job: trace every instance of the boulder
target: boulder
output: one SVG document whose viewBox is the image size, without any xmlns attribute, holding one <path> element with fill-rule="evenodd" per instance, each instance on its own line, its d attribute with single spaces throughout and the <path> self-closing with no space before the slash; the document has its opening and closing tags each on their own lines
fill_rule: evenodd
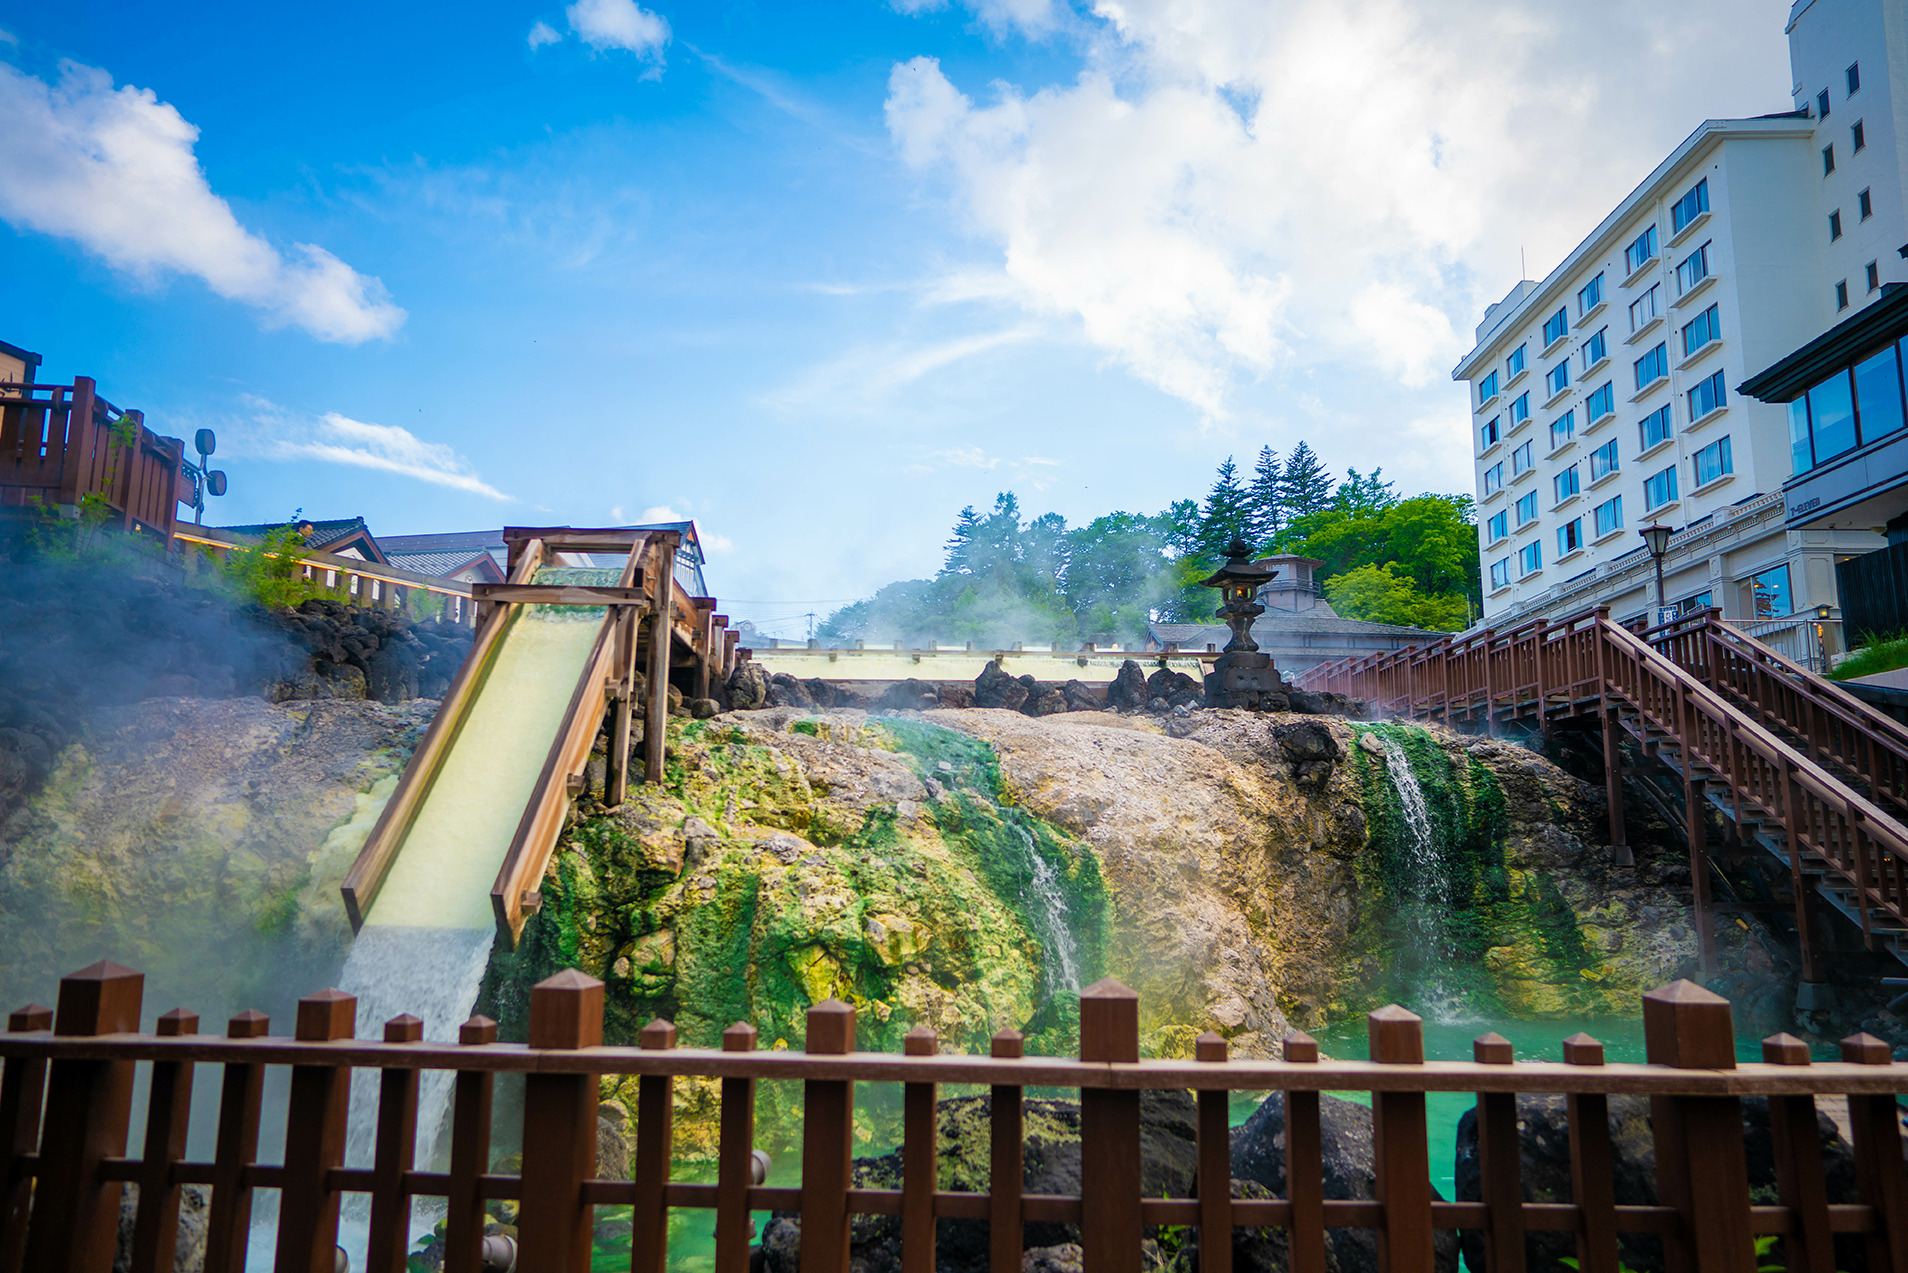
<svg viewBox="0 0 1908 1273">
<path fill-rule="evenodd" d="M 695 698 L 688 701 L 689 713 L 693 719 L 702 720 L 709 719 L 719 714 L 722 710 L 721 704 L 713 698 Z"/>
<path fill-rule="evenodd" d="M 880 708 L 892 710 L 929 710 L 941 706 L 940 692 L 934 684 L 918 679 L 908 679 L 890 686 L 880 697 L 876 705 Z"/>
<path fill-rule="evenodd" d="M 1037 695 L 1029 698 L 1023 709 L 1026 715 L 1037 717 L 1057 714 L 1070 710 L 1070 705 L 1066 694 L 1060 687 L 1046 686 L 1041 688 Z"/>
<path fill-rule="evenodd" d="M 1146 686 L 1149 698 L 1166 699 L 1168 706 L 1193 705 L 1203 700 L 1204 692 L 1202 683 L 1187 674 L 1162 668 L 1157 670 L 1147 679 Z"/>
<path fill-rule="evenodd" d="M 732 710 L 753 710 L 769 706 L 770 677 L 765 668 L 751 660 L 744 660 L 736 665 L 726 683 Z"/>
<path fill-rule="evenodd" d="M 1294 722 L 1275 725 L 1273 735 L 1287 758 L 1295 762 L 1321 761 L 1334 762 L 1342 758 L 1343 753 L 1329 728 L 1322 724 L 1307 722 Z"/>
<path fill-rule="evenodd" d="M 208 1232 L 210 1191 L 205 1185 L 186 1185 L 181 1188 L 172 1268 L 165 1273 L 198 1273 L 203 1269 Z M 132 1266 L 132 1252 L 138 1193 L 137 1186 L 127 1185 L 122 1192 L 113 1273 L 128 1273 Z"/>
<path fill-rule="evenodd" d="M 1027 701 L 1028 689 L 1021 681 L 1006 674 L 997 661 L 990 661 L 973 683 L 974 706 L 984 708 L 998 708 L 1018 712 Z"/>
<path fill-rule="evenodd" d="M 958 684 L 942 684 L 939 689 L 940 706 L 946 708 L 969 708 L 975 706 L 975 694 L 973 686 Z"/>
<path fill-rule="evenodd" d="M 1137 711 L 1145 709 L 1150 696 L 1145 675 L 1136 660 L 1126 659 L 1122 664 L 1115 678 L 1107 689 L 1106 702 L 1108 707 L 1118 710 Z"/>
<path fill-rule="evenodd" d="M 767 697 L 767 705 L 773 707 L 815 707 L 815 701 L 804 683 L 788 673 L 776 673 L 771 676 Z"/>
<path fill-rule="evenodd" d="M 1077 679 L 1070 679 L 1062 688 L 1068 711 L 1101 711 L 1102 704 L 1098 695 L 1089 687 Z"/>
</svg>

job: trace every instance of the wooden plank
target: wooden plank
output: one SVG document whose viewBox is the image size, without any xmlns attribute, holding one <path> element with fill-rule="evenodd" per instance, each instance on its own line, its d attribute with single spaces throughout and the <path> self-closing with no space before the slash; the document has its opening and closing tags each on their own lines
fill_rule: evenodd
<svg viewBox="0 0 1908 1273">
<path fill-rule="evenodd" d="M 519 1237 L 520 1273 L 584 1273 L 589 1268 L 593 1209 L 583 1194 L 582 1182 L 594 1177 L 599 1079 L 594 1073 L 555 1073 L 538 1071 L 526 1078 Z M 546 979 L 532 989 L 529 1038 L 531 1049 L 570 1052 L 599 1047 L 602 1035 L 603 983 L 572 968 Z"/>
<path fill-rule="evenodd" d="M 48 1061 L 37 1057 L 10 1057 L 5 1064 L 4 1076 L 0 1076 L 0 1135 L 5 1137 L 6 1157 L 4 1183 L 5 1195 L 0 1208 L 0 1273 L 18 1273 L 23 1259 L 32 1183 L 24 1168 L 24 1160 L 37 1151 Z M 10 1034 L 50 1032 L 53 1010 L 38 1004 L 30 1004 L 9 1014 L 7 1029 Z"/>
<path fill-rule="evenodd" d="M 138 1175 L 137 1207 L 131 1245 L 131 1273 L 172 1273 L 174 1265 L 181 1186 L 173 1178 L 173 1166 L 184 1157 L 190 1121 L 190 1106 L 194 1065 L 189 1062 L 155 1062 L 151 1069 L 144 1148 Z M 156 1023 L 158 1034 L 169 1038 L 198 1032 L 199 1017 L 177 1008 L 161 1016 Z"/>
<path fill-rule="evenodd" d="M 1876 1273 L 1904 1273 L 1908 1268 L 1908 1174 L 1904 1174 L 1899 1104 L 1893 1095 L 1851 1095 L 1848 1100 L 1858 1193 L 1861 1202 L 1873 1208 L 1880 1222 L 1867 1236 L 1868 1268 Z M 1864 1033 L 1842 1040 L 1841 1051 L 1844 1062 L 1881 1066 L 1890 1064 L 1891 1047 L 1884 1041 Z"/>
<path fill-rule="evenodd" d="M 1098 1273 L 1139 1273 L 1143 1227 L 1139 1207 L 1141 1195 L 1140 1118 L 1138 1093 L 1088 1085 L 1081 1090 L 1082 1194 L 1081 1244 L 1084 1264 Z M 1080 992 L 1080 1061 L 1109 1064 L 1138 1062 L 1138 1018 L 1136 993 L 1110 976 Z"/>
<path fill-rule="evenodd" d="M 414 1165 L 418 1116 L 419 1072 L 412 1069 L 387 1068 L 381 1072 L 369 1229 L 365 1262 L 367 1273 L 406 1273 L 412 1205 L 403 1181 Z M 411 1044 L 422 1040 L 422 1021 L 406 1013 L 385 1023 L 383 1038 L 388 1043 Z"/>
<path fill-rule="evenodd" d="M 443 1273 L 481 1273 L 485 1214 L 480 1183 L 488 1170 L 495 1074 L 480 1070 L 460 1070 L 455 1077 L 448 1179 L 445 1184 L 447 1212 Z M 475 1015 L 459 1027 L 459 1045 L 472 1048 L 496 1043 L 497 1022 Z"/>
<path fill-rule="evenodd" d="M 351 1069 L 331 1062 L 293 1066 L 286 1124 L 284 1182 L 281 1187 L 274 1269 L 279 1273 L 333 1273 L 341 1197 L 329 1176 L 343 1162 Z M 342 991 L 327 990 L 298 1001 L 295 1037 L 302 1042 L 312 1043 L 351 1038 L 354 1026 L 356 999 Z"/>
<path fill-rule="evenodd" d="M 76 505 L 80 497 L 90 491 L 92 478 L 90 471 L 93 437 L 97 430 L 93 422 L 96 404 L 95 381 L 88 377 L 76 377 L 67 419 L 66 438 L 59 464 L 60 482 L 59 504 Z"/>
<path fill-rule="evenodd" d="M 1022 1140 L 1022 1087 L 998 1083 L 990 1087 L 989 1265 L 991 1273 L 1020 1273 L 1024 1243 L 1021 1203 L 1023 1179 Z M 1020 1033 L 1007 1027 L 992 1036 L 990 1054 L 997 1058 L 1021 1059 L 1024 1055 L 1024 1042 Z"/>
<path fill-rule="evenodd" d="M 748 1197 L 754 1170 L 755 1079 L 733 1078 L 722 1080 L 718 1156 L 715 1273 L 748 1273 L 750 1266 L 750 1246 L 753 1235 Z M 740 1020 L 725 1030 L 721 1042 L 725 1051 L 745 1053 L 754 1052 L 759 1034 L 754 1026 Z"/>
<path fill-rule="evenodd" d="M 1202 1089 L 1197 1094 L 1197 1129 L 1198 1159 L 1197 1180 L 1199 1240 L 1199 1273 L 1231 1273 L 1233 1237 L 1229 1130 L 1229 1092 L 1221 1087 Z M 1195 1040 L 1195 1061 L 1211 1064 L 1225 1064 L 1230 1049 L 1225 1038 L 1209 1030 Z"/>
<path fill-rule="evenodd" d="M 654 608 L 649 619 L 647 686 L 648 699 L 645 715 L 645 782 L 652 785 L 659 784 L 664 776 L 667 710 L 667 697 L 674 581 L 673 574 L 675 547 L 672 542 L 652 542 L 653 559 L 656 563 Z"/>
<path fill-rule="evenodd" d="M 916 1082 L 904 1085 L 904 1121 L 902 1201 L 902 1273 L 936 1273 L 936 1238 L 935 1207 L 938 1167 L 936 1159 L 936 1084 Z M 930 1056 L 938 1052 L 938 1036 L 930 1027 L 918 1025 L 903 1038 L 905 1056 Z"/>
<path fill-rule="evenodd" d="M 1477 1139 L 1480 1164 L 1480 1200 L 1487 1210 L 1484 1238 L 1486 1270 L 1490 1273 L 1522 1273 L 1526 1266 L 1524 1194 L 1521 1176 L 1521 1147 L 1514 1093 L 1480 1093 L 1477 1098 Z M 1477 1063 L 1510 1066 L 1514 1060 L 1513 1046 L 1500 1035 L 1489 1033 L 1474 1040 L 1474 1058 Z"/>
<path fill-rule="evenodd" d="M 804 1086 L 800 1256 L 800 1273 L 848 1273 L 850 1256 L 847 1193 L 851 1181 L 853 1084 L 845 1080 L 809 1080 Z M 854 1048 L 855 1008 L 834 998 L 808 1009 L 805 1050 L 814 1055 L 845 1056 Z"/>
<path fill-rule="evenodd" d="M 1836 1273 L 1817 1111 L 1812 1096 L 1771 1096 L 1769 1103 L 1774 1162 L 1779 1199 L 1795 1218 L 1792 1230 L 1783 1236 L 1784 1267 L 1792 1273 Z M 1763 1058 L 1769 1064 L 1806 1066 L 1812 1063 L 1808 1044 L 1788 1034 L 1778 1034 L 1763 1041 Z"/>
<path fill-rule="evenodd" d="M 1288 1088 L 1285 1092 L 1286 1112 L 1286 1191 L 1291 1213 L 1289 1273 L 1324 1273 L 1326 1266 L 1326 1204 L 1323 1198 L 1323 1174 L 1321 1104 L 1319 1091 Z M 1319 1046 L 1311 1036 L 1294 1030 L 1283 1041 L 1283 1060 L 1296 1066 L 1314 1067 L 1319 1061 Z M 1236 1216 L 1241 1204 L 1233 1204 Z"/>
<path fill-rule="evenodd" d="M 638 579 L 637 585 L 617 587 L 602 585 L 562 584 L 498 584 L 476 583 L 471 586 L 471 595 L 474 601 L 493 603 L 593 606 L 643 606 L 647 604 L 647 596 Z"/>
<path fill-rule="evenodd" d="M 1375 1193 L 1385 1212 L 1380 1245 L 1379 1273 L 1432 1273 L 1435 1264 L 1424 1096 L 1416 1093 L 1382 1093 L 1374 1095 L 1372 1108 Z M 1381 1064 L 1414 1065 L 1423 1063 L 1422 1019 L 1395 1004 L 1368 1014 L 1371 1061 Z"/>
<path fill-rule="evenodd" d="M 673 1079 L 668 1075 L 643 1076 L 638 1082 L 637 1141 L 634 1167 L 635 1199 L 632 1205 L 631 1273 L 664 1273 L 668 1265 L 667 1251 L 668 1219 L 666 1196 L 673 1150 Z M 639 1043 L 645 1050 L 666 1051 L 675 1047 L 677 1032 L 672 1023 L 655 1019 L 640 1031 Z"/>
<path fill-rule="evenodd" d="M 1682 1214 L 1681 1231 L 1664 1237 L 1665 1263 L 1669 1273 L 1753 1268 L 1753 1246 L 1749 1229 L 1749 1196 L 1740 1102 L 1732 1097 L 1671 1096 L 1652 1098 L 1651 1119 L 1655 1146 L 1658 1199 Z M 1733 1033 L 1728 1001 L 1688 981 L 1679 981 L 1644 996 L 1646 1047 L 1649 1063 L 1681 1069 L 1734 1069 Z"/>
<path fill-rule="evenodd" d="M 1577 1236 L 1578 1273 L 1619 1273 L 1614 1190 L 1614 1172 L 1607 1097 L 1601 1094 L 1577 1093 L 1565 1097 L 1570 1146 L 1573 1201 L 1581 1210 L 1582 1224 Z M 1600 1066 L 1604 1063 L 1604 1046 L 1586 1033 L 1578 1032 L 1563 1043 L 1566 1064 Z"/>
<path fill-rule="evenodd" d="M 210 1182 L 212 1193 L 207 1226 L 205 1273 L 239 1273 L 244 1268 L 251 1213 L 252 1187 L 245 1178 L 256 1157 L 263 1085 L 263 1065 L 244 1061 L 226 1061 L 222 1077 L 220 1113 Z M 231 1039 L 252 1039 L 265 1037 L 270 1026 L 266 1015 L 249 1009 L 229 1019 L 226 1036 Z"/>
</svg>

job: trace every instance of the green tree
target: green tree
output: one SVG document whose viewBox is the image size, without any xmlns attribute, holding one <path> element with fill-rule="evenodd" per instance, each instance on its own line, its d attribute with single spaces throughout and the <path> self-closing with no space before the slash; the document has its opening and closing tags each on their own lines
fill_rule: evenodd
<svg viewBox="0 0 1908 1273">
<path fill-rule="evenodd" d="M 1284 494 L 1283 507 L 1288 518 L 1297 518 L 1320 512 L 1330 505 L 1333 493 L 1331 477 L 1308 444 L 1301 440 L 1293 449 L 1285 461 L 1281 480 Z"/>
<path fill-rule="evenodd" d="M 296 515 L 292 522 L 266 532 L 255 546 L 232 548 L 220 566 L 220 575 L 224 582 L 239 595 L 270 608 L 290 608 L 315 595 L 315 584 L 302 571 L 308 556 L 305 535 L 298 530 Z"/>
<path fill-rule="evenodd" d="M 1286 522 L 1285 495 L 1281 464 L 1275 451 L 1269 446 L 1262 446 L 1247 493 L 1249 529 L 1248 537 L 1257 544 L 1269 544 Z"/>
<path fill-rule="evenodd" d="M 1199 555 L 1213 565 L 1224 559 L 1226 546 L 1235 538 L 1244 538 L 1250 531 L 1250 512 L 1246 491 L 1241 485 L 1233 458 L 1229 455 L 1219 468 L 1202 510 L 1198 547 Z"/>
<path fill-rule="evenodd" d="M 1374 622 L 1439 630 L 1455 630 L 1466 623 L 1470 614 L 1463 597 L 1452 594 L 1426 595 L 1420 592 L 1411 578 L 1386 565 L 1361 565 L 1330 580 L 1326 585 L 1327 599 L 1340 616 Z"/>
<path fill-rule="evenodd" d="M 1172 552 L 1164 519 L 1116 511 L 1068 533 L 1064 595 L 1077 619 L 1083 640 L 1102 640 L 1110 637 L 1124 643 L 1142 639 L 1152 613 L 1163 604 L 1172 584 Z"/>
</svg>

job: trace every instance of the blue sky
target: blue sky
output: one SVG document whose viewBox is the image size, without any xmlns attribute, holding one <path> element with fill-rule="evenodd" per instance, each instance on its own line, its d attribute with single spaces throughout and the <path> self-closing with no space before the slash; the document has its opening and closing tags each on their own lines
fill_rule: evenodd
<svg viewBox="0 0 1908 1273">
<path fill-rule="evenodd" d="M 362 514 L 382 533 L 693 515 L 711 544 L 710 581 L 735 614 L 771 624 L 934 569 L 956 510 L 1012 488 L 1030 513 L 1151 512 L 1206 487 L 1217 460 L 1308 440 L 1334 470 L 1380 465 L 1406 489 L 1464 489 L 1470 480 L 1466 394 L 1448 375 L 1483 307 L 1516 281 L 1520 251 L 1539 278 L 1700 119 L 1789 108 L 1780 0 L 1593 5 L 1322 0 L 766 4 L 474 3 L 458 7 L 103 4 L 0 4 L 0 338 L 45 354 L 45 380 L 86 374 L 165 433 L 215 426 L 232 487 L 209 521 Z"/>
</svg>

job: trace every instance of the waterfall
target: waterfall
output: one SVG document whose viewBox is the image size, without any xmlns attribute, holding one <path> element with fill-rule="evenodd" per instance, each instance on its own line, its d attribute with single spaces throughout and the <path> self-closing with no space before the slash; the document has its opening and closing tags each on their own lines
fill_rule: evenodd
<svg viewBox="0 0 1908 1273">
<path fill-rule="evenodd" d="M 1047 961 L 1045 976 L 1049 996 L 1064 992 L 1076 992 L 1080 989 L 1078 945 L 1072 930 L 1068 900 L 1059 874 L 1045 855 L 1040 852 L 1031 833 L 1024 827 L 1015 825 L 1014 829 L 1021 839 L 1029 862 L 1032 898 L 1022 897 L 1029 920 L 1039 931 Z"/>
<path fill-rule="evenodd" d="M 1403 941 L 1417 958 L 1417 983 L 1410 988 L 1422 1015 L 1438 1024 L 1452 1024 L 1468 1019 L 1462 993 L 1452 987 L 1450 945 L 1444 930 L 1445 911 L 1453 903 L 1446 867 L 1422 786 L 1402 745 L 1387 733 L 1375 732 L 1384 750 L 1388 782 L 1397 797 L 1404 821 L 1403 865 L 1407 892 L 1399 898 Z"/>
</svg>

